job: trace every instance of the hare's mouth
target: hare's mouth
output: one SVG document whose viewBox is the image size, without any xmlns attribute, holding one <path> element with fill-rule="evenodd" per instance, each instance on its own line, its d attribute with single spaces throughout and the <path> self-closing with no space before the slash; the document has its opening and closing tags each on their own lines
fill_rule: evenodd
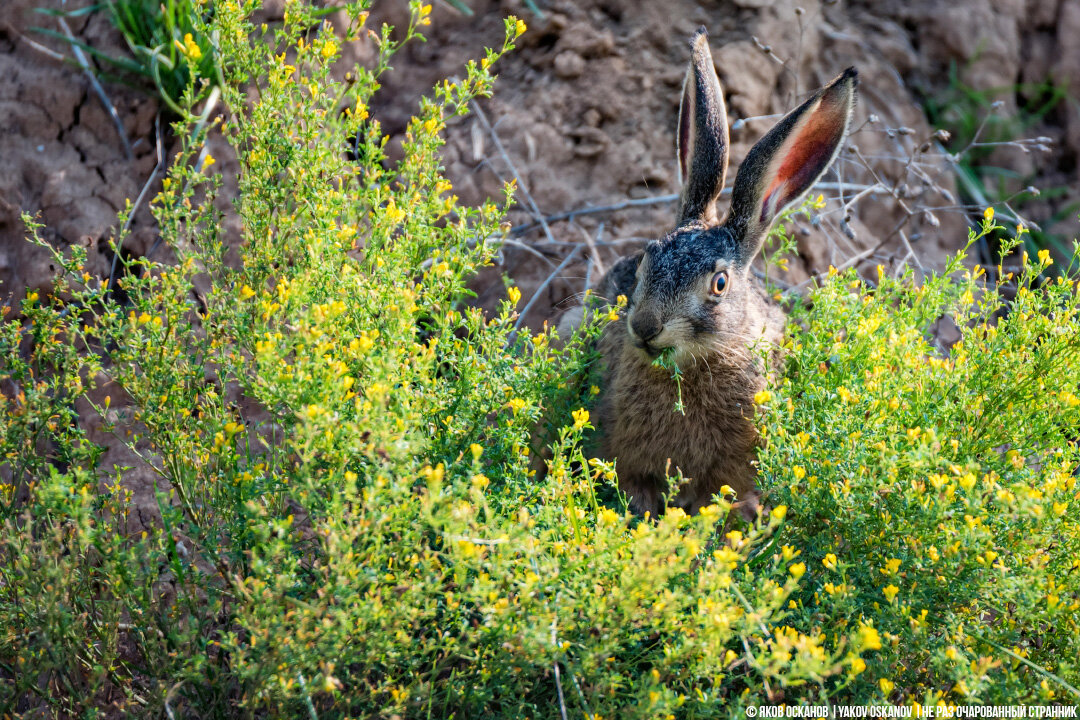
<svg viewBox="0 0 1080 720">
<path fill-rule="evenodd" d="M 632 344 L 637 348 L 646 354 L 651 359 L 656 359 L 667 348 L 662 348 L 654 345 L 646 341 L 637 340 Z"/>
</svg>

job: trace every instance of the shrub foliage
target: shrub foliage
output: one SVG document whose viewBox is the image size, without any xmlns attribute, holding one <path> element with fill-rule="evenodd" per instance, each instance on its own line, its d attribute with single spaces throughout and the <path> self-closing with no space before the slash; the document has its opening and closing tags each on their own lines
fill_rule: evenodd
<svg viewBox="0 0 1080 720">
<path fill-rule="evenodd" d="M 970 702 L 1076 700 L 1080 541 L 1075 482 L 1080 374 L 1076 285 L 1068 272 L 1049 282 L 1045 255 L 997 288 L 957 260 L 941 277 L 881 279 L 872 287 L 851 274 L 831 277 L 794 311 L 785 372 L 760 400 L 762 481 L 770 508 L 757 523 L 723 533 L 729 497 L 691 518 L 674 511 L 649 522 L 629 517 L 610 465 L 588 456 L 591 339 L 611 313 L 605 311 L 563 350 L 546 334 L 514 333 L 516 287 L 495 315 L 469 305 L 466 279 L 494 256 L 504 206 L 461 207 L 438 163 L 444 125 L 492 87 L 491 66 L 525 28 L 509 18 L 505 43 L 435 90 L 409 125 L 400 163 L 386 162 L 383 135 L 366 107 L 393 52 L 427 23 L 430 6 L 414 3 L 410 28 L 369 30 L 363 3 L 348 6 L 349 26 L 333 34 L 310 6 L 288 1 L 283 25 L 252 26 L 253 2 L 221 2 L 197 32 L 214 39 L 227 115 L 209 131 L 191 110 L 176 127 L 183 144 L 153 211 L 179 262 L 126 261 L 121 296 L 85 274 L 80 248 L 56 257 L 63 270 L 50 298 L 31 293 L 0 324 L 4 451 L 0 507 L 0 707 L 11 716 L 134 716 L 483 717 L 739 717 L 747 704 L 806 701 Z M 95 417 L 154 472 L 159 519 L 142 532 L 131 532 L 129 468 L 105 466 L 85 424 Z M 203 147 L 210 131 L 221 132 L 239 164 L 239 191 L 227 222 L 219 209 L 215 160 Z M 338 83 L 329 73 L 342 41 L 366 32 L 379 49 L 378 62 Z M 957 319 L 964 338 L 944 354 L 927 330 L 945 314 Z M 537 473 L 537 439 L 547 438 L 546 471 Z"/>
</svg>

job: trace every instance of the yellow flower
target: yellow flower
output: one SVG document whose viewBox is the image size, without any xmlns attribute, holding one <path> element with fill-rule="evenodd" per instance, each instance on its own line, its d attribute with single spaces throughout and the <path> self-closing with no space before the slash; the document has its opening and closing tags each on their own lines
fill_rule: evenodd
<svg viewBox="0 0 1080 720">
<path fill-rule="evenodd" d="M 787 505 L 778 505 L 772 510 L 770 514 L 771 518 L 777 521 L 782 521 L 786 517 L 787 509 Z"/>
<path fill-rule="evenodd" d="M 470 558 L 478 556 L 482 548 L 478 545 L 468 540 L 458 540 L 456 544 L 458 550 L 464 558 Z"/>
<path fill-rule="evenodd" d="M 828 553 L 825 557 L 822 562 L 825 567 L 830 570 L 835 570 L 837 565 L 837 559 L 836 555 L 832 553 Z"/>
<path fill-rule="evenodd" d="M 256 293 L 249 285 L 245 284 L 241 289 L 240 294 L 242 300 L 247 300 L 254 296 Z"/>
<path fill-rule="evenodd" d="M 616 308 L 611 308 L 608 313 L 607 318 L 610 322 L 614 322 L 618 320 L 620 316 Z"/>
<path fill-rule="evenodd" d="M 856 657 L 851 660 L 850 666 L 852 674 L 857 675 L 861 673 L 866 670 L 866 665 L 862 658 Z"/>
<path fill-rule="evenodd" d="M 893 682 L 885 678 L 881 678 L 879 681 L 879 685 L 883 693 L 887 695 L 892 692 L 895 686 Z"/>
<path fill-rule="evenodd" d="M 331 39 L 324 44 L 320 52 L 321 56 L 325 59 L 329 59 L 337 53 L 338 48 L 337 43 Z"/>
<path fill-rule="evenodd" d="M 800 466 L 794 466 L 792 469 L 793 474 L 797 480 L 801 480 L 806 477 L 806 471 L 804 467 Z"/>
<path fill-rule="evenodd" d="M 191 33 L 184 34 L 183 42 L 175 39 L 174 44 L 181 53 L 192 60 L 199 61 L 202 57 L 202 53 L 199 45 L 195 42 Z"/>
<path fill-rule="evenodd" d="M 858 636 L 858 645 L 861 649 L 868 650 L 880 650 L 882 647 L 880 636 L 878 632 L 873 626 L 867 625 L 863 625 L 859 627 Z"/>
<path fill-rule="evenodd" d="M 384 210 L 386 216 L 392 225 L 397 225 L 405 219 L 407 214 L 405 210 L 397 207 L 395 200 L 392 197 L 388 202 Z"/>
<path fill-rule="evenodd" d="M 1053 260 L 1050 256 L 1050 251 L 1047 249 L 1043 249 L 1038 252 L 1038 257 L 1040 264 L 1048 266 L 1053 264 Z"/>
<path fill-rule="evenodd" d="M 670 506 L 664 511 L 664 516 L 676 522 L 686 517 L 687 517 L 686 513 L 682 508 L 675 506 Z"/>
<path fill-rule="evenodd" d="M 620 520 L 620 516 L 615 512 L 608 508 L 603 508 L 599 514 L 600 523 L 606 526 L 612 526 Z"/>
<path fill-rule="evenodd" d="M 516 415 L 523 409 L 527 406 L 527 401 L 519 397 L 515 397 L 508 401 L 508 405 L 511 409 L 514 414 Z"/>
<path fill-rule="evenodd" d="M 483 450 L 482 446 L 476 443 L 472 443 L 470 446 L 470 451 L 473 457 L 474 461 L 478 461 L 482 454 Z"/>
<path fill-rule="evenodd" d="M 205 157 L 202 166 L 202 171 L 204 171 L 214 164 L 216 161 L 214 157 L 208 152 Z"/>
<path fill-rule="evenodd" d="M 801 578 L 806 572 L 806 567 L 805 563 L 802 562 L 791 565 L 789 569 L 789 573 L 797 580 Z"/>
<path fill-rule="evenodd" d="M 361 335 L 355 339 L 356 349 L 360 354 L 365 354 L 371 350 L 375 342 L 365 333 L 361 333 Z"/>
<path fill-rule="evenodd" d="M 521 291 L 515 286 L 513 286 L 508 289 L 508 296 L 513 306 L 517 305 L 521 298 Z"/>
<path fill-rule="evenodd" d="M 588 410 L 580 409 L 571 412 L 574 422 L 573 426 L 575 430 L 581 430 L 589 421 L 590 415 Z"/>
<path fill-rule="evenodd" d="M 520 19 L 516 19 L 515 24 L 515 37 L 521 36 L 527 29 L 526 23 Z"/>
<path fill-rule="evenodd" d="M 889 602 L 892 603 L 894 602 L 895 598 L 899 591 L 898 587 L 891 584 L 883 589 L 883 593 L 886 597 Z"/>
<path fill-rule="evenodd" d="M 984 219 L 988 222 L 993 221 L 995 213 L 993 206 L 985 208 L 983 215 Z"/>
<path fill-rule="evenodd" d="M 720 519 L 722 512 L 721 508 L 715 504 L 710 504 L 700 509 L 699 514 L 700 516 L 705 518 L 711 522 L 716 522 Z"/>
<path fill-rule="evenodd" d="M 766 403 L 770 401 L 772 397 L 771 392 L 767 390 L 762 390 L 754 395 L 753 399 L 755 404 L 761 405 Z"/>
<path fill-rule="evenodd" d="M 893 558 L 886 561 L 885 566 L 882 570 L 883 573 L 890 575 L 894 574 L 898 571 L 902 561 L 899 559 Z"/>
</svg>

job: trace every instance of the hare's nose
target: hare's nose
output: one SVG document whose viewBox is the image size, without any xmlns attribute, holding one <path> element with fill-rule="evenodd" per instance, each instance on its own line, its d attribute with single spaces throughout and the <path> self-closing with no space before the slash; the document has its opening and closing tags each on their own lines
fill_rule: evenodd
<svg viewBox="0 0 1080 720">
<path fill-rule="evenodd" d="M 641 341 L 647 342 L 658 335 L 661 331 L 663 326 L 658 315 L 648 312 L 638 312 L 633 315 L 630 322 L 631 328 Z"/>
</svg>

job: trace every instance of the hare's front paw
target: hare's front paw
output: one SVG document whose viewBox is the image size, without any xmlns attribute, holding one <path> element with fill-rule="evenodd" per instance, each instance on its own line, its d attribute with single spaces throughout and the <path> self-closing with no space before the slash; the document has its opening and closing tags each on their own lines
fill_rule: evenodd
<svg viewBox="0 0 1080 720">
<path fill-rule="evenodd" d="M 638 515 L 644 516 L 647 512 L 649 516 L 654 519 L 659 516 L 663 508 L 664 500 L 662 487 L 652 479 L 626 479 L 620 477 L 620 488 L 628 497 L 631 511 Z"/>
<path fill-rule="evenodd" d="M 732 506 L 732 512 L 738 512 L 745 521 L 752 523 L 757 517 L 760 511 L 760 492 L 756 490 L 749 493 L 743 498 L 738 499 Z"/>
</svg>

